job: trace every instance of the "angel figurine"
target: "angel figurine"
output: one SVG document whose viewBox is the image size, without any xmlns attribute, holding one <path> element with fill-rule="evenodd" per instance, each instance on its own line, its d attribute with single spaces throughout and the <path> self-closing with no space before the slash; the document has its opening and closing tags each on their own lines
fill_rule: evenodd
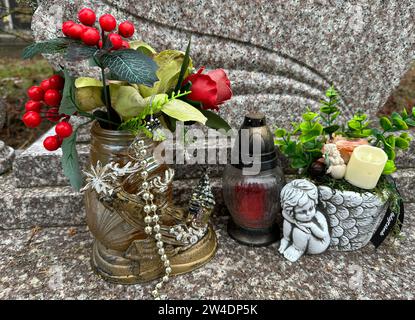
<svg viewBox="0 0 415 320">
<path fill-rule="evenodd" d="M 335 143 L 329 143 L 324 145 L 323 152 L 325 155 L 325 162 L 328 168 L 327 173 L 331 175 L 334 179 L 341 179 L 345 176 L 346 170 L 346 165 Z"/>
<path fill-rule="evenodd" d="M 319 254 L 324 252 L 328 247 L 330 243 L 330 236 L 327 221 L 323 213 L 317 210 L 318 196 L 318 190 L 316 186 L 308 180 L 302 179 L 297 179 L 289 183 L 282 189 L 281 193 L 282 213 L 284 218 L 283 231 L 283 237 L 280 243 L 279 252 L 288 260 L 292 262 L 297 261 L 304 253 L 313 254 Z"/>
</svg>

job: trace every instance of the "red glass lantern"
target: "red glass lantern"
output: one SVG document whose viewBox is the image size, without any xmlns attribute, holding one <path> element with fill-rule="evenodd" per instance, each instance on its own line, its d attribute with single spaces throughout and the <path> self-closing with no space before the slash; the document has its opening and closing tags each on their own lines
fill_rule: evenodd
<svg viewBox="0 0 415 320">
<path fill-rule="evenodd" d="M 223 177 L 223 193 L 225 203 L 232 217 L 228 225 L 228 232 L 232 238 L 243 244 L 258 246 L 264 246 L 279 240 L 279 227 L 276 222 L 277 216 L 281 214 L 279 195 L 285 181 L 282 170 L 278 164 L 277 151 L 274 145 L 274 138 L 266 123 L 264 115 L 255 113 L 247 115 L 240 129 L 234 146 L 232 150 L 232 164 L 227 165 Z"/>
</svg>

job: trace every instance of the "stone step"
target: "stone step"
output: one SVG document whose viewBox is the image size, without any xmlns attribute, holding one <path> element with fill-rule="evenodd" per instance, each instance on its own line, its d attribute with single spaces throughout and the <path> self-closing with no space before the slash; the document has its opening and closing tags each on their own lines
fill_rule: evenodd
<svg viewBox="0 0 415 320">
<path fill-rule="evenodd" d="M 85 224 L 85 216 L 83 194 L 74 191 L 70 186 L 19 188 L 15 187 L 13 174 L 0 176 L 0 229 L 30 228 L 36 226 L 48 227 L 55 226 L 81 225 Z M 187 205 L 192 190 L 198 183 L 199 179 L 189 179 L 185 180 L 176 180 L 173 185 L 174 191 L 174 202 L 179 205 Z M 223 207 L 222 203 L 221 178 L 212 178 L 211 181 L 213 192 L 217 200 L 216 213 L 220 214 Z"/>
</svg>

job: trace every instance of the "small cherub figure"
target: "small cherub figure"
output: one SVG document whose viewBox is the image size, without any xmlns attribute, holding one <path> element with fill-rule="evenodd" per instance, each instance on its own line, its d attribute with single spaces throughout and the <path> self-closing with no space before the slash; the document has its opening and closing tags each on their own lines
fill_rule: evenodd
<svg viewBox="0 0 415 320">
<path fill-rule="evenodd" d="M 329 174 L 335 179 L 341 179 L 345 176 L 346 170 L 346 166 L 344 161 L 338 149 L 337 148 L 336 144 L 332 143 L 329 143 L 324 145 L 323 149 L 323 153 L 325 156 L 325 161 L 327 168 L 328 166 L 327 174 Z"/>
<path fill-rule="evenodd" d="M 330 243 L 330 236 L 327 221 L 324 215 L 316 209 L 318 201 L 318 190 L 316 186 L 308 180 L 302 179 L 297 179 L 289 183 L 282 189 L 281 193 L 282 213 L 284 218 L 283 231 L 283 237 L 280 242 L 279 251 L 287 259 L 292 262 L 297 261 L 304 253 L 313 254 L 319 254 L 325 251 L 328 247 Z"/>
</svg>

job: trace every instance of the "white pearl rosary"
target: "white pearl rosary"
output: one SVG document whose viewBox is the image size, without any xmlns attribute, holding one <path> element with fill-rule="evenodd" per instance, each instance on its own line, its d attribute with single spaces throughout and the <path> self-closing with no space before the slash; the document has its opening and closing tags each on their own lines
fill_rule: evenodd
<svg viewBox="0 0 415 320">
<path fill-rule="evenodd" d="M 161 228 L 158 222 L 159 222 L 160 218 L 157 212 L 158 206 L 153 202 L 154 196 L 149 190 L 149 184 L 147 181 L 148 175 L 148 171 L 146 171 L 147 164 L 147 160 L 142 160 L 140 164 L 142 165 L 143 169 L 141 176 L 144 180 L 141 186 L 143 191 L 142 197 L 145 202 L 144 208 L 143 208 L 146 215 L 144 218 L 144 222 L 146 226 L 144 230 L 147 235 L 154 235 L 154 237 L 160 258 L 165 268 L 165 274 L 160 282 L 157 283 L 154 290 L 152 292 L 153 297 L 157 300 L 160 300 L 161 298 L 159 291 L 163 286 L 164 283 L 168 282 L 172 270 L 170 266 L 170 261 L 165 253 L 164 244 L 162 240 L 162 235 L 160 232 Z M 144 157 L 148 154 L 143 140 L 139 140 L 138 143 L 140 151 L 140 155 Z"/>
</svg>

